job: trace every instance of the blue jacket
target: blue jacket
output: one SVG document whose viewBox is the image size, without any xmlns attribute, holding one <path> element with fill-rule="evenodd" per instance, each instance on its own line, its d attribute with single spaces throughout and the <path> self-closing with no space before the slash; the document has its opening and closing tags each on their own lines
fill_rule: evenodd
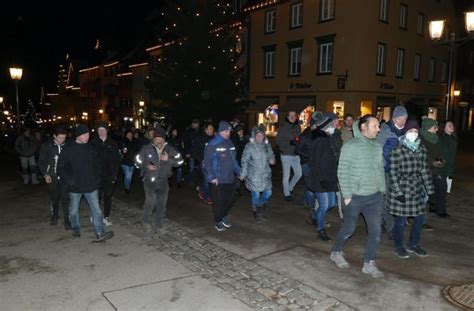
<svg viewBox="0 0 474 311">
<path fill-rule="evenodd" d="M 392 121 L 389 122 L 381 127 L 380 132 L 377 137 L 377 140 L 383 148 L 384 168 L 385 173 L 389 173 L 390 169 L 390 162 L 389 160 L 391 151 L 397 146 L 399 142 L 399 138 L 403 135 L 404 131 L 396 128 Z"/>
<path fill-rule="evenodd" d="M 229 139 L 225 139 L 218 135 L 206 144 L 204 152 L 203 169 L 207 172 L 208 183 L 217 178 L 219 184 L 232 184 L 235 180 L 235 174 L 240 175 L 240 168 L 236 160 L 236 152 L 235 147 Z"/>
</svg>

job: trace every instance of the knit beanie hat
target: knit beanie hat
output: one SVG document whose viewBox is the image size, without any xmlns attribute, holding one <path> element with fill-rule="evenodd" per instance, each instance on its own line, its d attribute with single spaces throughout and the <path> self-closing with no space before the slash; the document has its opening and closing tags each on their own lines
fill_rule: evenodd
<svg viewBox="0 0 474 311">
<path fill-rule="evenodd" d="M 323 113 L 319 111 L 316 111 L 312 113 L 310 121 L 310 126 L 312 126 L 320 122 L 323 117 Z"/>
<path fill-rule="evenodd" d="M 328 128 L 333 124 L 333 120 L 327 115 L 326 114 L 318 121 L 320 122 L 316 122 L 316 128 L 321 130 L 323 131 Z"/>
<path fill-rule="evenodd" d="M 157 125 L 157 128 L 156 126 L 154 134 L 153 136 L 154 138 L 159 137 L 166 139 L 166 132 L 161 126 Z"/>
<path fill-rule="evenodd" d="M 76 137 L 80 136 L 87 133 L 91 133 L 90 132 L 89 128 L 85 125 L 83 124 L 79 124 L 75 129 L 75 133 Z"/>
<path fill-rule="evenodd" d="M 417 121 L 413 120 L 408 120 L 405 125 L 404 130 L 405 133 L 412 129 L 416 129 L 419 130 L 420 128 L 420 127 Z"/>
<path fill-rule="evenodd" d="M 437 126 L 437 121 L 433 119 L 429 118 L 424 118 L 422 122 L 422 129 L 426 131 L 433 127 L 433 126 Z"/>
<path fill-rule="evenodd" d="M 227 122 L 225 121 L 220 121 L 218 129 L 218 132 L 222 132 L 228 130 L 232 130 L 232 126 Z"/>
<path fill-rule="evenodd" d="M 326 116 L 332 120 L 330 121 L 333 121 L 337 119 L 337 115 L 333 112 L 327 112 L 323 114 L 325 115 L 323 116 Z"/>
<path fill-rule="evenodd" d="M 393 119 L 400 117 L 408 117 L 408 114 L 406 108 L 402 106 L 396 106 L 393 112 L 392 120 Z"/>
<path fill-rule="evenodd" d="M 97 121 L 96 129 L 98 130 L 99 128 L 103 128 L 108 131 L 109 129 L 108 125 L 107 123 L 103 121 L 99 121 L 98 123 Z"/>
</svg>

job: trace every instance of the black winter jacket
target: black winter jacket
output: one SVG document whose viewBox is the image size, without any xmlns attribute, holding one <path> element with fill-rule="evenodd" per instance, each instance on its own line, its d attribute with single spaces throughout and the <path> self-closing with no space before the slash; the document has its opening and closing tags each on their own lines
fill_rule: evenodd
<svg viewBox="0 0 474 311">
<path fill-rule="evenodd" d="M 312 131 L 313 140 L 311 150 L 310 166 L 311 170 L 310 175 L 310 189 L 315 192 L 334 192 L 338 191 L 337 172 L 337 159 L 333 141 L 329 135 L 318 129 Z"/>
<path fill-rule="evenodd" d="M 140 152 L 138 141 L 134 139 L 133 138 L 131 142 L 126 138 L 122 143 L 120 151 L 122 154 L 122 160 L 121 164 L 129 166 L 134 166 L 135 164 L 135 159 L 136 155 Z M 124 152 L 124 148 L 126 148 L 128 152 L 124 153 Z"/>
<path fill-rule="evenodd" d="M 298 143 L 295 148 L 295 154 L 299 156 L 300 156 L 300 162 L 301 164 L 305 164 L 309 163 L 311 156 L 311 151 L 313 139 L 312 138 L 311 129 L 312 128 L 308 127 L 301 133 Z"/>
<path fill-rule="evenodd" d="M 40 171 L 43 176 L 48 175 L 54 178 L 58 177 L 57 171 L 57 167 L 60 155 L 64 150 L 67 144 L 63 143 L 62 145 L 57 145 L 52 138 L 51 140 L 45 142 L 41 145 L 39 155 L 38 162 L 38 166 Z"/>
<path fill-rule="evenodd" d="M 97 137 L 91 141 L 91 145 L 95 148 L 98 155 L 100 163 L 102 167 L 101 171 L 102 173 L 102 178 L 107 181 L 115 181 L 119 172 L 121 161 L 121 155 L 117 143 L 113 139 L 109 137 L 104 141 Z"/>
</svg>

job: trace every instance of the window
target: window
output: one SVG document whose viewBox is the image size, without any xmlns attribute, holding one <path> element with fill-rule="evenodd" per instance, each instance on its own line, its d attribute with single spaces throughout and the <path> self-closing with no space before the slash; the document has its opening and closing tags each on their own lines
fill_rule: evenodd
<svg viewBox="0 0 474 311">
<path fill-rule="evenodd" d="M 269 46 L 263 47 L 264 55 L 264 78 L 273 78 L 275 75 L 275 45 L 271 45 L 273 46 Z"/>
<path fill-rule="evenodd" d="M 433 82 L 435 80 L 436 62 L 436 58 L 432 57 L 431 59 L 430 57 L 429 70 L 429 76 L 428 78 L 429 82 Z"/>
<path fill-rule="evenodd" d="M 407 28 L 407 20 L 408 10 L 408 6 L 404 4 L 401 4 L 400 7 L 399 25 L 399 27 L 406 30 Z"/>
<path fill-rule="evenodd" d="M 404 65 L 405 59 L 404 61 L 405 55 L 405 50 L 403 49 L 398 49 L 397 51 L 397 55 L 396 72 L 396 77 L 399 78 L 403 78 L 404 70 Z"/>
<path fill-rule="evenodd" d="M 265 13 L 265 33 L 271 33 L 275 32 L 276 20 L 276 10 L 270 10 Z"/>
<path fill-rule="evenodd" d="M 417 34 L 421 36 L 423 36 L 424 32 L 424 14 L 422 13 L 418 13 L 417 22 Z"/>
<path fill-rule="evenodd" d="M 383 22 L 387 22 L 388 24 L 389 14 L 389 0 L 380 0 L 380 5 L 379 20 Z"/>
<path fill-rule="evenodd" d="M 386 44 L 382 43 L 378 43 L 377 53 L 377 57 L 376 74 L 379 75 L 385 75 L 385 71 L 386 53 Z"/>
<path fill-rule="evenodd" d="M 316 38 L 318 45 L 318 59 L 317 74 L 331 74 L 333 65 L 333 57 L 334 43 L 335 35 L 329 35 L 325 36 Z"/>
<path fill-rule="evenodd" d="M 303 3 L 301 2 L 299 3 L 294 4 L 291 6 L 290 15 L 290 28 L 294 28 L 301 27 L 303 23 Z"/>
<path fill-rule="evenodd" d="M 421 55 L 417 53 L 415 56 L 414 70 L 413 75 L 414 80 L 420 80 L 420 76 L 421 62 Z"/>
<path fill-rule="evenodd" d="M 335 0 L 320 0 L 320 21 L 324 21 L 334 19 L 335 11 Z"/>
<path fill-rule="evenodd" d="M 443 60 L 441 64 L 441 68 L 440 81 L 442 83 L 446 83 L 447 79 L 447 64 L 446 60 Z"/>
<path fill-rule="evenodd" d="M 301 69 L 302 51 L 302 47 L 303 41 L 301 40 L 302 41 L 297 41 L 288 43 L 289 53 L 289 76 L 300 76 L 301 74 Z"/>
</svg>

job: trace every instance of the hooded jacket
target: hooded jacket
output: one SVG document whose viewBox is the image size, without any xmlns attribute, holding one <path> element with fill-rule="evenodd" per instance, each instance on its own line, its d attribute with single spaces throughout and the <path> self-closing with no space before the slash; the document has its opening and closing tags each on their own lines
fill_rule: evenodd
<svg viewBox="0 0 474 311">
<path fill-rule="evenodd" d="M 392 120 L 390 122 L 381 126 L 380 132 L 377 137 L 377 140 L 383 149 L 384 167 L 385 172 L 388 173 L 390 170 L 390 162 L 389 160 L 391 151 L 398 145 L 399 141 L 399 137 L 401 137 L 404 133 L 404 129 L 397 129 Z M 353 127 L 353 131 L 355 131 L 354 126 Z"/>
<path fill-rule="evenodd" d="M 58 178 L 57 167 L 60 155 L 64 150 L 66 146 L 66 142 L 61 145 L 56 144 L 53 139 L 45 142 L 41 145 L 39 155 L 38 162 L 38 166 L 42 175 L 44 176 L 48 175 L 54 178 Z"/>
<path fill-rule="evenodd" d="M 385 182 L 383 155 L 382 146 L 374 139 L 370 139 L 362 135 L 358 127 L 358 121 L 355 121 L 353 126 L 354 138 L 350 140 L 342 147 L 337 174 L 342 195 L 345 199 L 350 198 L 354 195 L 367 196 L 380 192 L 384 193 L 386 189 Z"/>
<path fill-rule="evenodd" d="M 37 149 L 37 144 L 38 144 L 35 138 L 31 135 L 28 138 L 27 136 L 23 134 L 15 141 L 15 149 L 20 156 L 23 157 L 30 157 L 34 155 Z"/>
<path fill-rule="evenodd" d="M 274 153 L 268 140 L 265 136 L 263 143 L 257 143 L 255 139 L 256 131 L 253 130 L 250 138 L 243 151 L 241 163 L 242 164 L 241 173 L 241 177 L 245 179 L 245 185 L 250 191 L 261 192 L 272 189 L 272 173 L 270 165 L 270 160 L 275 160 Z"/>
<path fill-rule="evenodd" d="M 120 151 L 116 142 L 111 137 L 107 136 L 106 140 L 102 141 L 99 137 L 95 137 L 95 138 L 91 140 L 91 144 L 96 150 L 99 156 L 99 160 L 102 166 L 102 179 L 110 181 L 116 180 L 120 169 L 121 159 Z"/>
<path fill-rule="evenodd" d="M 314 129 L 312 133 L 313 140 L 311 148 L 311 157 L 309 163 L 311 171 L 310 176 L 310 183 L 309 188 L 314 192 L 334 192 L 338 191 L 337 178 L 337 161 L 338 161 L 333 140 L 331 136 L 319 129 Z"/>
</svg>

